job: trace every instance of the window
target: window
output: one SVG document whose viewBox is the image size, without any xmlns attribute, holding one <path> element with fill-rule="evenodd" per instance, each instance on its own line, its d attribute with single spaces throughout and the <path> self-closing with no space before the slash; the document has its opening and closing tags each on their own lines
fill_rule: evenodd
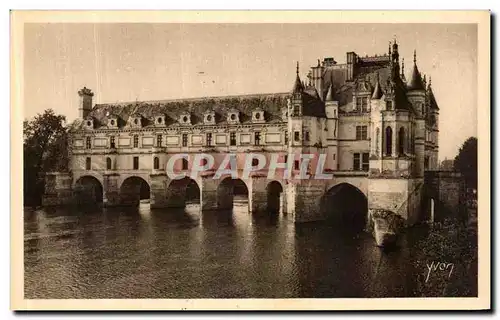
<svg viewBox="0 0 500 320">
<path fill-rule="evenodd" d="M 235 146 L 236 144 L 236 134 L 235 132 L 231 132 L 230 135 L 230 144 L 231 146 Z"/>
<path fill-rule="evenodd" d="M 157 135 L 157 147 L 162 147 L 162 135 Z"/>
<path fill-rule="evenodd" d="M 107 157 L 106 160 L 106 168 L 107 170 L 111 170 L 112 168 L 112 162 L 111 158 Z"/>
<path fill-rule="evenodd" d="M 356 99 L 356 109 L 359 111 L 363 112 L 367 112 L 368 110 L 368 98 L 366 97 L 359 97 L 357 98 Z"/>
<path fill-rule="evenodd" d="M 388 110 L 392 110 L 392 101 L 387 101 L 386 104 L 386 109 Z"/>
<path fill-rule="evenodd" d="M 253 158 L 252 161 L 252 167 L 257 167 L 259 164 L 259 160 L 257 158 Z"/>
<path fill-rule="evenodd" d="M 92 158 L 88 157 L 86 159 L 86 170 L 91 170 L 91 159 Z"/>
<path fill-rule="evenodd" d="M 429 158 L 427 155 L 424 159 L 424 168 L 427 169 L 428 169 L 429 165 Z"/>
<path fill-rule="evenodd" d="M 298 105 L 294 105 L 294 107 L 293 111 L 295 116 L 299 115 L 300 113 L 300 106 Z"/>
<path fill-rule="evenodd" d="M 288 132 L 285 132 L 284 137 L 284 141 L 287 146 L 288 144 L 288 139 L 289 141 Z"/>
<path fill-rule="evenodd" d="M 354 153 L 353 158 L 353 170 L 359 170 L 360 166 L 360 154 L 358 153 Z"/>
<path fill-rule="evenodd" d="M 333 160 L 336 160 L 336 154 L 334 152 L 333 156 Z"/>
<path fill-rule="evenodd" d="M 86 137 L 86 149 L 91 149 L 91 137 Z"/>
<path fill-rule="evenodd" d="M 138 148 L 139 140 L 139 139 L 138 135 L 134 135 L 133 138 L 133 146 L 134 148 Z"/>
<path fill-rule="evenodd" d="M 306 131 L 304 133 L 304 139 L 305 141 L 309 141 L 309 133 L 310 132 Z"/>
<path fill-rule="evenodd" d="M 386 147 L 385 145 L 386 156 L 392 156 L 392 129 L 389 125 L 386 129 L 386 137 L 385 141 Z"/>
<path fill-rule="evenodd" d="M 377 127 L 376 132 L 375 150 L 377 157 L 379 154 L 379 143 L 380 129 L 378 128 Z"/>
<path fill-rule="evenodd" d="M 139 169 L 139 157 L 133 157 L 133 169 L 135 170 Z"/>
<path fill-rule="evenodd" d="M 369 153 L 363 153 L 362 156 L 362 168 L 360 168 L 364 171 L 369 171 Z"/>
<path fill-rule="evenodd" d="M 354 153 L 353 158 L 353 170 L 359 171 L 357 170 L 368 171 L 369 169 L 369 153 Z"/>
<path fill-rule="evenodd" d="M 182 134 L 182 145 L 183 147 L 187 147 L 188 141 L 188 135 L 186 134 Z"/>
<path fill-rule="evenodd" d="M 256 132 L 255 131 L 254 136 L 255 145 L 260 145 L 260 132 Z"/>
<path fill-rule="evenodd" d="M 112 136 L 110 138 L 110 148 L 114 149 L 115 147 L 115 138 L 116 137 Z"/>
<path fill-rule="evenodd" d="M 212 133 L 207 133 L 206 136 L 206 144 L 207 146 L 211 146 L 212 144 Z"/>
<path fill-rule="evenodd" d="M 154 162 L 153 166 L 155 170 L 159 169 L 159 159 L 158 157 L 154 157 Z"/>
<path fill-rule="evenodd" d="M 300 141 L 300 133 L 297 131 L 295 131 L 294 134 L 294 141 Z"/>
<path fill-rule="evenodd" d="M 294 169 L 296 170 L 300 170 L 300 164 L 299 160 L 295 160 L 294 163 Z"/>
<path fill-rule="evenodd" d="M 186 158 L 182 158 L 182 170 L 188 170 L 188 160 Z"/>
<path fill-rule="evenodd" d="M 367 134 L 367 126 L 356 126 L 356 140 L 366 140 L 368 139 Z"/>
<path fill-rule="evenodd" d="M 404 155 L 405 143 L 405 131 L 404 127 L 401 127 L 399 131 L 398 140 L 398 154 L 400 155 Z"/>
</svg>

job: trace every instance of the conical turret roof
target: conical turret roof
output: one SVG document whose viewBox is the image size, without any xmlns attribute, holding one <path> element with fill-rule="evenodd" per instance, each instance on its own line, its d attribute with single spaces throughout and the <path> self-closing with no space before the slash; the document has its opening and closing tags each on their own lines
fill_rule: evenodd
<svg viewBox="0 0 500 320">
<path fill-rule="evenodd" d="M 298 93 L 303 92 L 304 88 L 304 87 L 301 80 L 299 76 L 299 64 L 297 61 L 297 66 L 296 77 L 292 93 Z"/>
<path fill-rule="evenodd" d="M 334 101 L 333 96 L 333 85 L 332 83 L 329 87 L 325 100 L 326 101 Z"/>
<path fill-rule="evenodd" d="M 429 101 L 429 105 L 430 109 L 439 110 L 439 108 L 436 100 L 432 90 L 431 84 L 431 80 L 429 77 L 429 85 L 428 83 L 427 93 Z"/>
<path fill-rule="evenodd" d="M 422 78 L 417 66 L 416 61 L 416 52 L 414 52 L 414 64 L 412 74 L 410 80 L 408 84 L 408 90 L 425 90 L 425 86 L 423 83 Z"/>
<path fill-rule="evenodd" d="M 377 81 L 372 95 L 372 99 L 380 99 L 383 95 L 384 94 L 381 87 L 379 79 L 379 75 L 377 72 Z"/>
</svg>

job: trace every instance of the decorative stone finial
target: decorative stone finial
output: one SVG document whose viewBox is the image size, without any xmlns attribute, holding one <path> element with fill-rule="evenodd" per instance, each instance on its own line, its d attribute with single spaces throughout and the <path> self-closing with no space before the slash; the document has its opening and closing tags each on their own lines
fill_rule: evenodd
<svg viewBox="0 0 500 320">
<path fill-rule="evenodd" d="M 297 76 L 299 73 L 299 63 L 297 60 L 296 72 Z"/>
<path fill-rule="evenodd" d="M 414 49 L 414 59 L 413 60 L 415 65 L 416 63 L 416 49 Z"/>
</svg>

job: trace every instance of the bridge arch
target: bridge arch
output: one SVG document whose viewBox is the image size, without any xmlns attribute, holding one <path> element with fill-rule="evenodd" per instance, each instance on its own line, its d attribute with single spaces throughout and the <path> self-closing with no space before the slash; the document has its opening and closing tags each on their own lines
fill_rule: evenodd
<svg viewBox="0 0 500 320">
<path fill-rule="evenodd" d="M 149 201 L 151 192 L 150 186 L 146 180 L 140 177 L 136 176 L 131 176 L 124 179 L 120 187 L 120 194 L 121 204 L 127 205 L 138 206 L 141 201 Z"/>
<path fill-rule="evenodd" d="M 366 226 L 368 213 L 368 200 L 364 193 L 359 189 L 351 184 L 347 183 L 340 183 L 330 188 L 323 196 L 321 200 L 321 209 L 325 217 L 326 221 L 345 230 L 348 230 L 356 232 L 362 231 Z"/>
<path fill-rule="evenodd" d="M 235 201 L 235 196 L 238 201 L 248 201 L 249 197 L 249 189 L 247 185 L 243 180 L 239 179 L 234 179 L 231 177 L 226 177 L 220 181 L 217 187 L 217 208 L 225 210 L 228 209 L 232 209 Z"/>
<path fill-rule="evenodd" d="M 101 182 L 95 177 L 91 175 L 80 176 L 75 182 L 74 187 L 74 193 L 77 204 L 98 204 L 103 202 L 103 187 Z"/>
<path fill-rule="evenodd" d="M 186 176 L 183 178 L 170 181 L 167 188 L 167 200 L 170 207 L 175 207 L 184 208 L 188 204 L 199 204 L 201 197 L 200 187 L 196 181 Z"/>
<path fill-rule="evenodd" d="M 279 213 L 282 205 L 283 199 L 284 191 L 283 187 L 281 183 L 275 180 L 273 180 L 268 183 L 266 187 L 267 197 L 267 211 L 271 213 Z"/>
</svg>

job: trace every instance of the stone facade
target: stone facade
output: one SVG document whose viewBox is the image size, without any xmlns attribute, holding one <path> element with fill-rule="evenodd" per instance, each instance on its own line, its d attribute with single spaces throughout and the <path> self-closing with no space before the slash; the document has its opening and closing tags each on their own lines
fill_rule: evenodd
<svg viewBox="0 0 500 320">
<path fill-rule="evenodd" d="M 190 184 L 199 190 L 201 205 L 204 210 L 223 209 L 231 206 L 235 180 L 224 176 L 213 180 L 214 171 L 208 170 L 195 179 L 171 180 L 166 173 L 166 166 L 170 158 L 182 153 L 191 155 L 186 164 L 176 160 L 176 170 L 190 171 L 194 155 L 201 153 L 217 155 L 229 153 L 237 156 L 238 168 L 244 167 L 243 156 L 252 152 L 266 155 L 323 154 L 327 156 L 323 171 L 333 173 L 333 179 L 292 181 L 284 178 L 268 179 L 265 174 L 267 167 L 240 180 L 241 185 L 247 189 L 250 212 L 263 212 L 281 202 L 285 212 L 292 215 L 297 222 L 324 220 L 328 210 L 322 208 L 325 197 L 336 194 L 336 188 L 342 184 L 364 196 L 367 208 L 386 209 L 396 212 L 412 224 L 418 219 L 425 171 L 438 169 L 438 106 L 432 90 L 430 78 L 428 84 L 418 69 L 415 57 L 410 80 L 406 81 L 403 64 L 399 62 L 398 44 L 394 42 L 386 54 L 364 57 L 348 51 L 346 64 L 339 64 L 332 58 L 326 58 L 310 69 L 307 75 L 308 84 L 300 79 L 299 64 L 292 92 L 273 94 L 92 105 L 93 92 L 86 88 L 80 90 L 80 123 L 71 135 L 71 189 L 81 185 L 84 178 L 91 182 L 94 193 L 102 187 L 104 205 L 111 206 L 137 203 L 143 187 L 150 191 L 150 206 L 158 208 L 183 206 L 186 201 L 186 189 Z M 293 162 L 290 169 L 297 171 L 301 164 Z"/>
</svg>

